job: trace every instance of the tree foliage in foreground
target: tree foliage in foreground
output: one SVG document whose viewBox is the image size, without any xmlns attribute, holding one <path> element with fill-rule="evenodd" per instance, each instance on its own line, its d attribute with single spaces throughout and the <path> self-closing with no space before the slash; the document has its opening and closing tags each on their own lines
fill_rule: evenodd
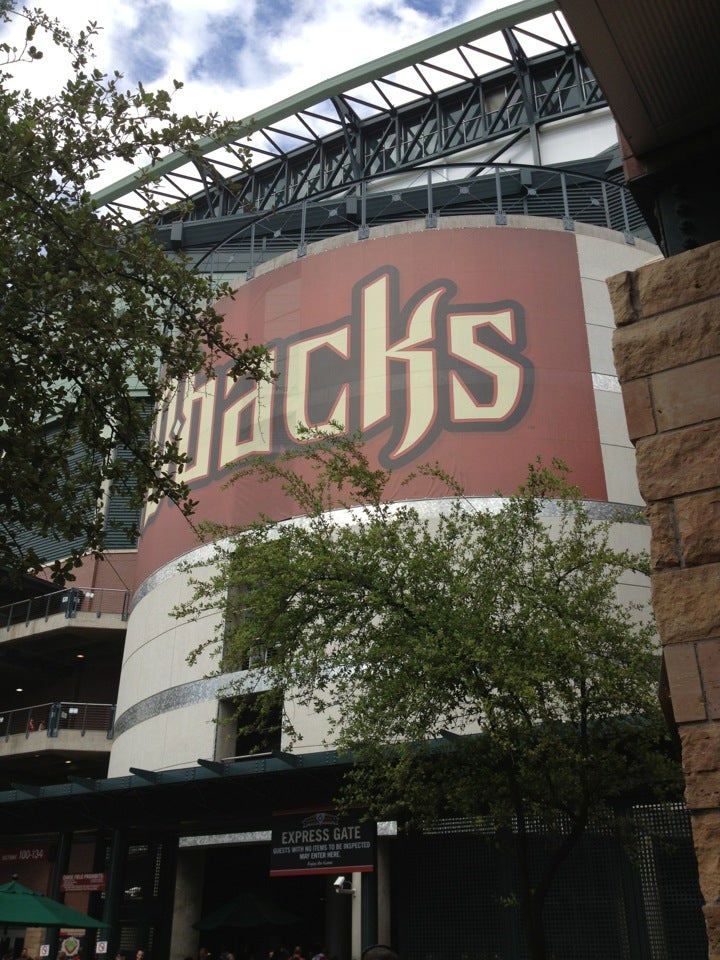
<svg viewBox="0 0 720 960">
<path fill-rule="evenodd" d="M 615 548 L 610 541 L 611 523 L 597 523 L 561 470 L 532 465 L 525 484 L 494 513 L 477 508 L 449 476 L 444 514 L 436 521 L 424 517 L 421 504 L 384 502 L 389 473 L 371 468 L 359 443 L 346 437 L 320 441 L 274 462 L 264 459 L 234 478 L 241 484 L 248 473 L 281 485 L 293 498 L 304 521 L 279 523 L 263 518 L 245 529 L 207 528 L 208 536 L 230 538 L 217 549 L 218 562 L 210 579 L 197 579 L 195 599 L 178 613 L 187 617 L 220 607 L 226 613 L 224 632 L 195 651 L 215 646 L 221 672 L 243 669 L 262 646 L 268 658 L 258 680 L 285 691 L 292 702 L 327 716 L 329 741 L 360 760 L 345 782 L 343 802 L 364 805 L 372 814 L 426 823 L 444 814 L 492 818 L 500 836 L 510 837 L 518 868 L 520 908 L 532 958 L 546 957 L 542 912 L 552 882 L 591 820 L 635 794 L 648 797 L 679 782 L 657 698 L 658 660 L 652 627 L 642 611 L 618 598 L 620 579 L 647 571 L 646 557 Z M 542 865 L 530 854 L 539 832 L 547 838 Z M 351 515 L 327 512 L 360 502 Z"/>
<path fill-rule="evenodd" d="M 138 502 L 149 492 L 150 498 L 168 497 L 189 513 L 193 507 L 179 471 L 183 458 L 176 444 L 156 445 L 149 441 L 151 416 L 176 379 L 202 372 L 212 376 L 212 366 L 219 358 L 231 362 L 236 376 L 261 377 L 266 351 L 228 337 L 212 304 L 227 288 L 193 272 L 182 257 L 169 258 L 152 236 L 158 211 L 149 188 L 144 189 L 144 223 L 134 226 L 119 211 L 95 205 L 90 195 L 103 168 L 119 159 L 138 167 L 174 150 L 191 152 L 198 137 L 220 137 L 224 128 L 215 115 L 204 119 L 176 115 L 168 92 L 126 88 L 120 74 L 106 75 L 92 66 L 93 23 L 75 38 L 39 10 L 20 9 L 13 0 L 0 0 L 0 25 L 24 23 L 23 45 L 0 44 L 0 169 L 0 217 L 4 226 L 0 251 L 0 314 L 4 343 L 0 356 L 0 568 L 14 571 L 37 570 L 44 559 L 25 546 L 17 531 L 25 528 L 45 537 L 77 542 L 66 564 L 55 564 L 55 577 L 62 579 L 85 551 L 101 551 L 105 530 L 98 500 L 108 482 Z M 57 45 L 66 52 L 72 77 L 51 96 L 38 97 L 16 87 L 8 65 L 20 76 L 42 57 L 41 44 Z"/>
</svg>

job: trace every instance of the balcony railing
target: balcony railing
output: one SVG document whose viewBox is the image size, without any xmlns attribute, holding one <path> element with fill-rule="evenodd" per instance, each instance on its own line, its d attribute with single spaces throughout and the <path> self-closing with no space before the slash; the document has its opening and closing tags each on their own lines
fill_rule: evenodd
<svg viewBox="0 0 720 960">
<path fill-rule="evenodd" d="M 605 227 L 623 234 L 630 245 L 637 237 L 651 240 L 650 230 L 626 185 L 589 172 L 539 166 L 478 161 L 470 163 L 419 164 L 372 177 L 363 178 L 318 193 L 306 199 L 259 212 L 249 208 L 225 220 L 188 219 L 182 222 L 182 249 L 197 270 L 245 272 L 249 280 L 257 267 L 279 256 L 294 252 L 299 258 L 305 255 L 309 244 L 352 231 L 361 239 L 368 239 L 370 228 L 423 217 L 427 228 L 436 227 L 441 217 L 464 215 L 489 215 L 497 225 L 507 225 L 511 216 L 560 219 L 566 230 L 573 231 L 576 223 Z M 171 222 L 159 228 L 159 237 L 168 249 L 173 249 L 172 230 L 181 224 Z M 599 164 L 587 161 L 588 170 L 599 169 Z"/>
<path fill-rule="evenodd" d="M 62 614 L 68 619 L 73 619 L 81 612 L 94 614 L 98 618 L 107 615 L 118 617 L 124 621 L 128 619 L 130 591 L 111 588 L 70 588 L 57 591 L 41 596 L 31 598 L 0 607 L 0 627 L 7 629 L 16 624 L 28 624 L 39 619 L 48 620 L 51 616 Z"/>
<path fill-rule="evenodd" d="M 68 730 L 78 732 L 82 736 L 91 731 L 105 732 L 108 739 L 112 739 L 114 730 L 115 704 L 60 702 L 52 702 L 22 708 L 0 711 L 0 739 L 8 740 L 12 735 L 23 735 L 27 738 L 46 736 L 52 738 L 57 737 L 60 731 Z"/>
</svg>

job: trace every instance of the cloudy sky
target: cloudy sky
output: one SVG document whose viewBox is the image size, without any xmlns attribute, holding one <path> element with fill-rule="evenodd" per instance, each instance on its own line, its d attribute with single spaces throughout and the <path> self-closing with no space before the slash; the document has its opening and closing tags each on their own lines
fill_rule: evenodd
<svg viewBox="0 0 720 960">
<path fill-rule="evenodd" d="M 176 107 L 186 113 L 216 111 L 226 118 L 239 119 L 322 80 L 508 4 L 508 0 L 93 0 L 37 0 L 37 5 L 75 33 L 92 19 L 103 29 L 95 43 L 98 67 L 105 70 L 119 69 L 129 81 L 171 89 L 173 78 L 186 84 L 176 99 Z M 41 42 L 45 57 L 40 63 L 16 68 L 20 85 L 47 92 L 67 71 L 67 64 L 53 55 L 51 44 Z M 0 29 L 4 40 L 10 27 Z"/>
</svg>

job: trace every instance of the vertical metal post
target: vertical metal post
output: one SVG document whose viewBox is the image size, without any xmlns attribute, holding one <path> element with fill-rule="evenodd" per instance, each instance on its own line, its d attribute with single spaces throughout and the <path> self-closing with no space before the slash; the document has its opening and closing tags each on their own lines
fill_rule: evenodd
<svg viewBox="0 0 720 960">
<path fill-rule="evenodd" d="M 574 230 L 574 224 L 570 214 L 566 177 L 565 173 L 561 173 L 560 176 L 563 201 L 563 212 L 564 210 L 563 224 L 565 229 L 570 231 Z"/>
<path fill-rule="evenodd" d="M 255 249 L 255 223 L 251 224 L 250 239 L 250 260 L 246 272 L 246 278 L 251 279 L 254 275 Z"/>
<path fill-rule="evenodd" d="M 631 233 L 627 208 L 625 188 L 621 186 L 620 189 L 621 202 L 623 217 L 623 221 L 626 243 L 634 245 L 635 241 Z"/>
<path fill-rule="evenodd" d="M 433 208 L 433 196 L 432 173 L 432 169 L 428 169 L 427 174 L 427 205 L 426 228 L 435 228 L 437 225 L 437 217 Z"/>
<path fill-rule="evenodd" d="M 122 889 L 122 878 L 126 846 L 126 839 L 124 831 L 117 829 L 113 831 L 110 845 L 107 871 L 106 894 L 102 920 L 109 926 L 108 935 L 109 945 L 108 956 L 114 956 L 119 948 L 119 935 L 117 927 Z"/>
<path fill-rule="evenodd" d="M 57 737 L 59 728 L 61 709 L 60 703 L 51 703 L 48 713 L 48 722 L 47 737 Z"/>
<path fill-rule="evenodd" d="M 351 876 L 352 888 L 353 892 L 351 900 L 351 956 L 354 958 L 361 956 L 363 948 L 362 942 L 363 930 L 363 895 L 364 887 L 360 875 L 354 872 Z"/>
<path fill-rule="evenodd" d="M 307 200 L 303 200 L 301 207 L 301 218 L 300 241 L 298 245 L 297 254 L 298 258 L 305 256 L 307 252 L 306 237 L 306 224 L 307 204 Z"/>
<path fill-rule="evenodd" d="M 391 835 L 381 836 L 378 830 L 376 862 L 376 884 L 377 922 L 377 943 L 392 945 L 392 917 L 391 913 L 392 901 L 390 889 L 391 883 L 390 873 L 391 869 Z"/>
<path fill-rule="evenodd" d="M 603 181 L 601 184 L 602 199 L 606 220 L 606 225 L 608 229 L 612 229 L 612 224 L 608 200 L 607 193 L 607 186 Z"/>
<path fill-rule="evenodd" d="M 373 872 L 361 873 L 361 936 L 362 950 L 378 942 L 378 908 L 377 885 L 377 874 Z"/>
<path fill-rule="evenodd" d="M 62 877 L 68 870 L 72 840 L 72 830 L 60 832 L 58 838 L 58 842 L 54 867 L 52 876 L 50 896 L 54 899 L 59 899 L 61 894 L 61 889 Z"/>
<path fill-rule="evenodd" d="M 72 831 L 63 831 L 58 837 L 55 864 L 52 874 L 50 896 L 55 900 L 62 902 L 64 898 L 61 892 L 62 876 L 68 872 L 72 842 Z M 50 957 L 56 957 L 58 950 L 59 927 L 47 927 L 45 934 L 45 941 L 50 945 Z"/>
<path fill-rule="evenodd" d="M 495 217 L 496 225 L 507 225 L 507 217 L 503 209 L 502 188 L 502 184 L 499 167 L 496 166 L 494 171 L 496 195 L 496 210 Z"/>
<path fill-rule="evenodd" d="M 366 192 L 367 183 L 364 178 L 360 183 L 360 214 L 361 216 L 358 234 L 359 239 L 367 239 L 369 236 L 369 226 L 367 222 L 367 190 Z"/>
</svg>

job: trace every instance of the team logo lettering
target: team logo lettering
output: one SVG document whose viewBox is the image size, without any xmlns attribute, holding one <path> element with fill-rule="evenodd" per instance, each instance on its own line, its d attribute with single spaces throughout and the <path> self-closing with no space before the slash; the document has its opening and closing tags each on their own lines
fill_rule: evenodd
<svg viewBox="0 0 720 960">
<path fill-rule="evenodd" d="M 254 454 L 273 454 L 300 441 L 300 428 L 322 427 L 333 421 L 343 424 L 348 433 L 359 429 L 366 437 L 388 433 L 380 453 L 381 465 L 397 467 L 411 462 L 423 454 L 442 431 L 493 431 L 509 429 L 525 415 L 533 391 L 533 368 L 527 357 L 524 311 L 516 301 L 465 304 L 456 302 L 457 286 L 448 279 L 436 280 L 416 292 L 404 305 L 400 303 L 398 270 L 387 266 L 362 279 L 353 289 L 350 315 L 268 344 L 274 369 L 281 376 L 271 383 L 232 382 L 221 368 L 215 380 L 181 384 L 156 425 L 160 442 L 175 438 L 189 459 L 183 478 L 195 487 L 220 479 L 228 464 Z"/>
</svg>

